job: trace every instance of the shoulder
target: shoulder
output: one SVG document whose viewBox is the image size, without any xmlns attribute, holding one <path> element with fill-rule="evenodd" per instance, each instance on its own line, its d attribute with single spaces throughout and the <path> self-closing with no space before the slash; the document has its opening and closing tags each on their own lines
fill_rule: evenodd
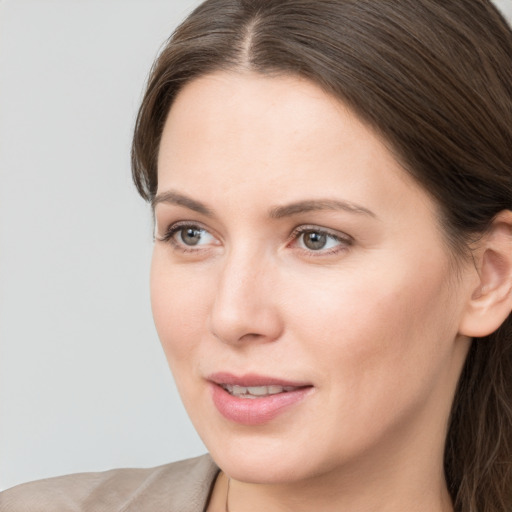
<svg viewBox="0 0 512 512">
<path fill-rule="evenodd" d="M 112 512 L 142 512 L 157 511 L 202 512 L 209 496 L 212 485 L 219 471 L 209 455 L 199 457 L 148 469 L 118 469 L 97 473 L 86 473 L 70 475 L 42 480 L 19 485 L 0 493 L 0 512 L 87 512 L 91 511 Z"/>
</svg>

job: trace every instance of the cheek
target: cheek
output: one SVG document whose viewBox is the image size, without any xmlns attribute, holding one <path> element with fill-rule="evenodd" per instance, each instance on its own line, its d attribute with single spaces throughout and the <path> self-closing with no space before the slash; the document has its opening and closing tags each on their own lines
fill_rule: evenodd
<svg viewBox="0 0 512 512">
<path fill-rule="evenodd" d="M 398 388 L 405 382 L 421 385 L 439 371 L 449 351 L 456 332 L 456 323 L 443 265 L 435 269 L 427 261 L 428 274 L 422 271 L 420 258 L 416 258 L 414 267 L 406 262 L 388 267 L 384 274 L 381 267 L 365 266 L 365 272 L 349 272 L 341 274 L 338 279 L 316 279 L 314 283 L 301 279 L 289 295 L 289 303 L 295 305 L 289 309 L 290 320 L 286 323 L 294 330 L 292 338 L 300 341 L 311 360 L 320 361 L 330 369 L 329 378 L 333 380 L 342 380 L 354 389 L 360 388 L 361 395 L 375 394 L 375 387 L 379 382 Z"/>
<path fill-rule="evenodd" d="M 155 247 L 152 260 L 150 282 L 152 311 L 157 332 L 170 366 L 174 373 L 179 368 L 180 364 L 192 362 L 192 355 L 197 348 L 205 328 L 208 308 L 209 297 L 215 288 L 204 275 L 200 277 L 196 274 L 183 271 L 179 266 L 170 263 L 165 250 Z"/>
</svg>

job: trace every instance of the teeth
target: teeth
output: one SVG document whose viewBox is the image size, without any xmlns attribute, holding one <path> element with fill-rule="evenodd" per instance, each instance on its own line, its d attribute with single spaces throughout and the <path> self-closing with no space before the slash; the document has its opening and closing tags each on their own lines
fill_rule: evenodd
<svg viewBox="0 0 512 512">
<path fill-rule="evenodd" d="M 221 386 L 232 395 L 241 398 L 247 398 L 252 399 L 260 397 L 274 395 L 279 393 L 291 391 L 291 390 L 296 389 L 292 386 L 280 386 L 276 385 L 262 386 L 252 386 L 248 387 L 236 385 L 225 385 Z"/>
</svg>

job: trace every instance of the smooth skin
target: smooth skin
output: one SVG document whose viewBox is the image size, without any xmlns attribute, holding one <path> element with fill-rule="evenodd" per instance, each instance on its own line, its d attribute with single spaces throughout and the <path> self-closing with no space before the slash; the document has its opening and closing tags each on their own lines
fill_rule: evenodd
<svg viewBox="0 0 512 512">
<path fill-rule="evenodd" d="M 224 473 L 219 477 L 209 507 L 210 512 L 223 511 L 230 476 L 229 508 L 231 512 L 268 511 L 452 511 L 441 463 L 448 418 L 457 382 L 475 329 L 493 332 L 510 311 L 510 215 L 504 213 L 493 232 L 494 248 L 478 247 L 473 259 L 456 258 L 448 247 L 435 203 L 407 174 L 383 141 L 344 105 L 307 80 L 289 76 L 265 77 L 248 71 L 215 73 L 192 81 L 177 96 L 164 127 L 158 162 L 158 193 L 155 202 L 155 243 L 151 276 L 152 307 L 157 330 L 184 404 L 201 438 Z M 215 373 L 255 374 L 308 383 L 312 390 L 304 399 L 261 426 L 240 425 L 223 417 L 212 402 L 210 376 Z"/>
</svg>

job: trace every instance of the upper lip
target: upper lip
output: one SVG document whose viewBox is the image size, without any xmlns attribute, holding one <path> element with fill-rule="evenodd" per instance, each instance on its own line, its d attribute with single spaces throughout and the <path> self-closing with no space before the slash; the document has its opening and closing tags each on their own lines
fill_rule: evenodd
<svg viewBox="0 0 512 512">
<path fill-rule="evenodd" d="M 207 378 L 208 380 L 219 385 L 236 385 L 245 387 L 268 386 L 297 387 L 302 387 L 311 386 L 310 383 L 302 381 L 292 381 L 274 377 L 255 374 L 246 374 L 238 376 L 227 372 L 219 372 L 211 374 Z"/>
</svg>

